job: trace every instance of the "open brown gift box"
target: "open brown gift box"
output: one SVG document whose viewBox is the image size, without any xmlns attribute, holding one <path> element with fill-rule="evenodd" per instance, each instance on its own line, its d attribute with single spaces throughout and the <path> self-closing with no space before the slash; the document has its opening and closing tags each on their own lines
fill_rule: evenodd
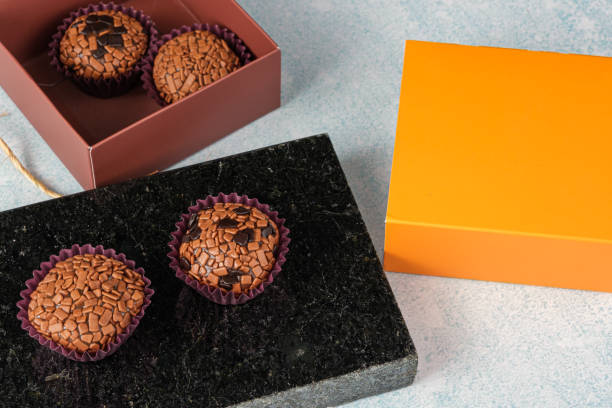
<svg viewBox="0 0 612 408">
<path fill-rule="evenodd" d="M 45 1 L 41 0 L 0 0 L 0 84 L 82 186 L 88 189 L 139 176 L 163 169 L 280 106 L 281 53 L 276 44 L 234 0 L 133 0 L 116 2 L 142 10 L 154 20 L 161 36 L 172 29 L 195 23 L 219 24 L 231 30 L 241 38 L 255 57 L 254 61 L 218 81 L 170 106 L 160 107 L 138 84 L 127 94 L 108 99 L 98 99 L 82 92 L 69 79 L 65 79 L 49 64 L 48 45 L 57 27 L 70 12 L 91 3 L 86 1 L 70 0 Z"/>
</svg>

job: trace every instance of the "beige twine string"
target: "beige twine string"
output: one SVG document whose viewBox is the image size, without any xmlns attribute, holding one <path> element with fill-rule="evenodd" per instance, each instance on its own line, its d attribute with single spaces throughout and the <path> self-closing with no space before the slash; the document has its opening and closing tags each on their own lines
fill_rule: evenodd
<svg viewBox="0 0 612 408">
<path fill-rule="evenodd" d="M 9 147 L 0 136 L 0 147 L 8 157 L 16 169 L 38 188 L 51 197 L 54 198 L 62 197 L 63 196 L 55 192 L 47 187 L 29 172 L 21 163 Z M 4 112 L 0 112 L 0 118 L 3 117 L 8 116 L 8 113 Z"/>
</svg>

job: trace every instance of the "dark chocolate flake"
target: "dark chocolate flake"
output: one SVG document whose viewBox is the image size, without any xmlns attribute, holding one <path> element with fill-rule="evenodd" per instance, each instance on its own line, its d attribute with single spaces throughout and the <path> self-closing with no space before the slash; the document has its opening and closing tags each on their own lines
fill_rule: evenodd
<svg viewBox="0 0 612 408">
<path fill-rule="evenodd" d="M 234 208 L 233 211 L 235 213 L 238 215 L 249 215 L 251 212 L 251 210 L 247 208 L 241 206 L 241 207 Z"/>
<path fill-rule="evenodd" d="M 201 228 L 196 224 L 194 227 L 189 230 L 187 234 L 190 238 L 190 240 L 194 240 L 199 239 L 202 232 Z"/>
<path fill-rule="evenodd" d="M 218 228 L 235 228 L 238 226 L 238 222 L 237 221 L 227 217 L 224 217 L 218 224 Z"/>
<path fill-rule="evenodd" d="M 197 213 L 192 213 L 190 217 L 188 223 L 188 229 L 190 229 L 197 223 L 198 219 L 199 218 Z"/>
<path fill-rule="evenodd" d="M 92 24 L 98 21 L 99 17 L 99 16 L 95 14 L 91 14 L 86 17 L 86 23 L 88 24 Z"/>
<path fill-rule="evenodd" d="M 242 271 L 235 269 L 230 269 L 232 268 L 228 269 L 228 275 L 233 276 L 242 276 L 244 273 Z"/>
<path fill-rule="evenodd" d="M 228 274 L 221 277 L 220 278 L 220 282 L 225 282 L 231 285 L 231 284 L 238 283 L 240 279 L 241 274 L 235 275 L 237 274 L 229 274 L 228 272 Z"/>
<path fill-rule="evenodd" d="M 97 38 L 98 45 L 102 47 L 104 46 L 123 47 L 123 39 L 121 34 L 105 34 Z"/>
<path fill-rule="evenodd" d="M 218 286 L 222 288 L 227 290 L 231 290 L 232 288 L 232 284 L 230 281 L 229 275 L 225 275 L 219 279 Z"/>
<path fill-rule="evenodd" d="M 95 32 L 92 26 L 88 24 L 81 30 L 81 34 L 82 34 L 86 36 L 90 34 L 94 34 Z"/>
<path fill-rule="evenodd" d="M 127 29 L 125 27 L 121 25 L 113 28 L 113 33 L 120 34 L 122 34 L 127 33 Z"/>
<path fill-rule="evenodd" d="M 109 38 L 108 42 L 107 40 L 107 45 L 115 47 L 123 47 L 124 43 L 123 44 L 123 39 L 121 34 L 108 34 Z"/>
<path fill-rule="evenodd" d="M 100 36 L 97 38 L 97 42 L 98 46 L 103 47 L 107 45 L 108 43 L 109 35 L 107 34 Z"/>
<path fill-rule="evenodd" d="M 183 270 L 189 270 L 191 267 L 190 263 L 185 257 L 181 257 L 179 263 L 180 268 Z"/>
<path fill-rule="evenodd" d="M 243 230 L 238 232 L 234 235 L 233 240 L 237 245 L 243 246 L 247 246 L 247 245 L 249 241 L 249 235 L 247 231 Z"/>
<path fill-rule="evenodd" d="M 90 25 L 95 33 L 99 33 L 105 31 L 109 29 L 108 25 L 106 23 L 98 21 Z"/>
<path fill-rule="evenodd" d="M 248 235 L 248 242 L 250 242 L 254 241 L 254 230 L 250 228 L 247 228 L 242 231 L 245 231 Z"/>
<path fill-rule="evenodd" d="M 276 233 L 274 229 L 271 225 L 268 224 L 265 228 L 262 229 L 261 233 L 264 238 L 266 238 L 270 235 L 275 236 L 276 234 Z"/>
<path fill-rule="evenodd" d="M 103 58 L 106 53 L 106 49 L 102 47 L 100 47 L 93 51 L 92 52 L 92 56 L 93 56 L 97 59 L 103 59 Z"/>
<path fill-rule="evenodd" d="M 109 15 L 98 15 L 98 21 L 103 22 L 104 22 L 108 25 L 110 25 L 114 24 L 114 18 Z"/>
</svg>

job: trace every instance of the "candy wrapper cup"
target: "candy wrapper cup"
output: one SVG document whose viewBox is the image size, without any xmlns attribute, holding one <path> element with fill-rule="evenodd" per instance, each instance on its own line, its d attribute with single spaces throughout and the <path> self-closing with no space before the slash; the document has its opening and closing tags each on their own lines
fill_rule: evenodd
<svg viewBox="0 0 612 408">
<path fill-rule="evenodd" d="M 33 338 L 37 340 L 39 344 L 61 354 L 65 357 L 75 361 L 84 362 L 98 361 L 115 353 L 124 342 L 130 337 L 137 327 L 151 301 L 154 291 L 149 287 L 151 282 L 145 275 L 144 268 L 135 268 L 135 262 L 127 259 L 124 254 L 118 253 L 113 249 L 105 249 L 99 245 L 95 247 L 89 244 L 81 246 L 76 244 L 68 249 L 62 249 L 58 255 L 52 255 L 49 261 L 43 262 L 38 269 L 33 272 L 33 277 L 26 282 L 27 289 L 20 292 L 21 300 L 16 304 L 19 310 L 17 317 L 21 322 L 21 327 Z M 144 291 L 144 301 L 138 314 L 134 316 L 124 332 L 115 337 L 114 341 L 106 345 L 104 349 L 100 349 L 93 353 L 87 352 L 81 353 L 76 350 L 70 350 L 53 341 L 42 336 L 30 322 L 28 316 L 28 308 L 31 295 L 46 275 L 57 263 L 73 256 L 85 254 L 101 254 L 126 264 L 129 268 L 142 275 L 145 284 Z"/>
<path fill-rule="evenodd" d="M 165 106 L 169 104 L 161 98 L 154 83 L 153 72 L 154 61 L 160 48 L 163 44 L 179 35 L 196 30 L 208 31 L 223 39 L 239 58 L 242 67 L 255 59 L 253 55 L 240 38 L 234 33 L 228 29 L 218 25 L 200 24 L 195 24 L 191 26 L 182 26 L 178 29 L 174 29 L 169 33 L 164 35 L 151 47 L 143 65 L 141 78 L 143 86 L 149 96 L 155 100 L 161 106 Z"/>
<path fill-rule="evenodd" d="M 260 203 L 257 199 L 235 193 L 227 195 L 222 193 L 216 196 L 209 196 L 204 199 L 197 200 L 195 205 L 189 207 L 188 212 L 181 215 L 181 220 L 175 224 L 177 229 L 171 233 L 172 241 L 168 244 L 171 250 L 168 254 L 170 261 L 170 267 L 175 273 L 176 277 L 183 281 L 203 296 L 212 301 L 222 305 L 236 305 L 244 303 L 263 293 L 266 288 L 271 284 L 281 271 L 281 267 L 285 263 L 290 241 L 289 236 L 289 229 L 285 227 L 285 219 L 278 217 L 277 211 L 271 211 L 268 205 Z M 226 291 L 203 284 L 187 275 L 179 266 L 179 249 L 191 215 L 203 209 L 210 208 L 217 203 L 238 203 L 257 208 L 265 214 L 277 225 L 279 233 L 279 243 L 275 255 L 276 261 L 266 280 L 257 287 L 237 296 L 230 291 Z"/>
<path fill-rule="evenodd" d="M 48 54 L 51 59 L 51 65 L 60 73 L 65 77 L 69 78 L 82 90 L 91 95 L 102 98 L 108 98 L 120 95 L 128 91 L 139 81 L 146 58 L 153 45 L 157 43 L 158 37 L 158 32 L 152 19 L 141 11 L 133 8 L 112 3 L 107 3 L 91 4 L 87 6 L 71 12 L 69 17 L 66 17 L 58 27 L 56 33 L 52 36 L 52 40 L 49 44 L 49 52 Z M 82 78 L 77 76 L 67 67 L 62 64 L 59 58 L 60 42 L 67 30 L 77 17 L 101 10 L 112 10 L 121 12 L 139 21 L 148 37 L 148 49 L 137 64 L 127 72 L 117 77 L 105 79 Z"/>
</svg>

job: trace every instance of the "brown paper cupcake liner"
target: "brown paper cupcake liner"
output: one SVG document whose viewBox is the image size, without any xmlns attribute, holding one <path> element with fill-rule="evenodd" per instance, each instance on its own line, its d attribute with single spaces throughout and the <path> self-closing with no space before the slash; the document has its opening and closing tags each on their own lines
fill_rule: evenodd
<svg viewBox="0 0 612 408">
<path fill-rule="evenodd" d="M 75 361 L 84 362 L 97 361 L 115 353 L 118 349 L 132 334 L 140 323 L 146 309 L 151 303 L 151 298 L 154 292 L 150 287 L 151 281 L 146 277 L 143 267 L 135 268 L 135 262 L 127 259 L 125 255 L 121 253 L 117 254 L 114 249 L 105 249 L 99 245 L 95 247 L 89 244 L 82 246 L 75 244 L 69 249 L 62 249 L 58 255 L 52 255 L 49 261 L 41 263 L 40 268 L 33 272 L 33 277 L 26 282 L 27 289 L 20 292 L 21 300 L 16 304 L 19 310 L 17 317 L 21 322 L 21 327 L 33 338 L 37 340 L 39 344 L 61 354 L 65 357 Z M 130 268 L 141 274 L 145 284 L 144 291 L 145 297 L 140 312 L 134 316 L 124 332 L 117 336 L 113 342 L 106 345 L 104 349 L 99 349 L 93 355 L 89 352 L 81 353 L 76 350 L 70 350 L 53 341 L 42 336 L 30 322 L 28 316 L 28 308 L 31 295 L 48 272 L 59 262 L 76 255 L 83 255 L 86 254 L 101 254 L 124 263 Z"/>
<path fill-rule="evenodd" d="M 160 97 L 154 82 L 153 75 L 153 71 L 154 61 L 160 48 L 163 44 L 179 35 L 196 30 L 208 31 L 223 39 L 239 58 L 242 67 L 255 59 L 253 55 L 240 38 L 234 33 L 228 29 L 218 25 L 200 24 L 194 24 L 191 26 L 182 26 L 178 29 L 174 29 L 169 33 L 164 35 L 160 38 L 152 45 L 143 65 L 141 78 L 143 86 L 149 96 L 153 98 L 160 106 L 165 106 L 169 104 Z"/>
<path fill-rule="evenodd" d="M 267 204 L 261 204 L 257 199 L 235 193 L 227 195 L 221 193 L 217 196 L 209 196 L 204 199 L 197 200 L 195 205 L 189 207 L 188 213 L 181 215 L 181 221 L 176 223 L 176 231 L 171 233 L 172 241 L 168 244 L 171 250 L 167 255 L 170 259 L 170 268 L 174 270 L 176 277 L 183 281 L 203 296 L 216 303 L 224 305 L 235 305 L 242 304 L 254 298 L 264 292 L 265 288 L 269 286 L 280 272 L 282 266 L 286 260 L 286 256 L 289 250 L 288 246 L 290 242 L 289 234 L 290 230 L 284 225 L 285 219 L 278 217 L 277 211 L 271 211 Z M 277 225 L 279 232 L 279 243 L 276 254 L 276 261 L 266 280 L 259 286 L 237 296 L 232 292 L 225 292 L 220 289 L 203 284 L 184 273 L 179 264 L 179 250 L 182 239 L 187 229 L 188 222 L 191 215 L 203 209 L 212 207 L 217 203 L 238 203 L 257 208 L 265 214 Z"/>
<path fill-rule="evenodd" d="M 51 64 L 59 72 L 66 77 L 70 78 L 77 86 L 85 92 L 91 95 L 102 98 L 108 98 L 120 95 L 126 92 L 136 84 L 139 80 L 144 63 L 149 51 L 157 41 L 158 37 L 158 32 L 152 19 L 139 10 L 110 2 L 110 3 L 91 4 L 87 6 L 71 12 L 69 17 L 66 17 L 57 28 L 57 32 L 52 36 L 52 40 L 49 44 L 49 55 L 51 59 Z M 112 10 L 121 12 L 139 21 L 143 27 L 149 38 L 148 48 L 142 58 L 130 71 L 115 78 L 110 78 L 106 79 L 102 78 L 95 80 L 92 78 L 84 78 L 76 76 L 70 69 L 62 64 L 59 58 L 59 52 L 60 42 L 68 28 L 76 18 L 89 13 L 104 10 Z"/>
</svg>

